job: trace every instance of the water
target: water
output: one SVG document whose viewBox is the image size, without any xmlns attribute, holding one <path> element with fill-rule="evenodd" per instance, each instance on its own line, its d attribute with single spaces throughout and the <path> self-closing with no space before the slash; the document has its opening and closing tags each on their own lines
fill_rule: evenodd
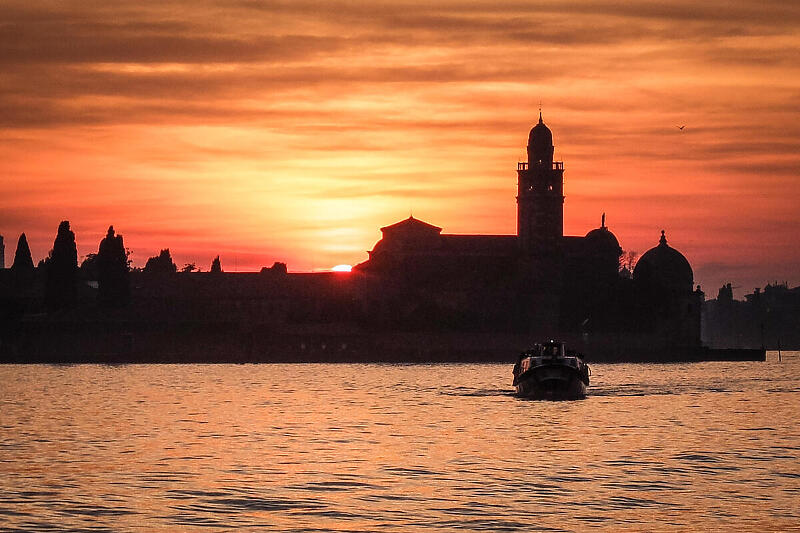
<svg viewBox="0 0 800 533">
<path fill-rule="evenodd" d="M 679 365 L 593 365 L 593 382 L 588 399 L 574 402 L 535 402 L 511 396 L 511 365 L 246 365 L 0 366 L 0 530 L 5 531 L 321 531 L 701 531 L 800 531 L 800 351 L 763 363 L 710 363 Z"/>
</svg>

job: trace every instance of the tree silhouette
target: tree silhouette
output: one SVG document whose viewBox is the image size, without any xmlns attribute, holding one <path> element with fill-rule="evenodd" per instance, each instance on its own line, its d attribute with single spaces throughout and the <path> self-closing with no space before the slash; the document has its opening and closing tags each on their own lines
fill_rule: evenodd
<svg viewBox="0 0 800 533">
<path fill-rule="evenodd" d="M 190 273 L 194 271 L 198 270 L 195 263 L 186 263 L 183 268 L 182 266 L 181 272 L 186 273 Z"/>
<path fill-rule="evenodd" d="M 34 267 L 30 250 L 25 233 L 22 233 L 19 238 L 15 254 L 14 261 L 12 265 L 12 269 L 20 271 L 24 270 L 33 271 Z"/>
<path fill-rule="evenodd" d="M 96 259 L 98 279 L 98 299 L 102 305 L 117 307 L 126 305 L 130 299 L 130 287 L 127 251 L 124 246 L 122 235 L 116 235 L 113 226 L 109 226 L 106 237 L 100 243 Z"/>
<path fill-rule="evenodd" d="M 32 282 L 35 274 L 34 267 L 30 250 L 25 233 L 22 233 L 19 238 L 13 263 L 11 269 L 15 285 L 21 286 L 26 285 Z"/>
<path fill-rule="evenodd" d="M 69 221 L 62 221 L 59 226 L 57 235 L 46 266 L 45 301 L 49 310 L 53 311 L 74 306 L 77 299 L 77 252 L 74 233 L 70 229 Z"/>
<path fill-rule="evenodd" d="M 264 274 L 266 273 L 270 273 L 274 274 L 283 275 L 287 274 L 287 265 L 282 262 L 274 262 L 270 268 L 265 266 L 261 268 L 260 272 Z"/>
<path fill-rule="evenodd" d="M 98 281 L 97 262 L 97 253 L 88 253 L 79 266 L 79 279 L 86 281 Z"/>
<path fill-rule="evenodd" d="M 210 269 L 211 274 L 212 273 L 222 273 L 222 271 L 220 259 L 219 255 L 217 256 L 216 256 L 212 262 Z"/>
<path fill-rule="evenodd" d="M 627 278 L 631 278 L 638 256 L 637 252 L 632 250 L 624 251 L 620 256 L 619 261 L 619 272 L 622 277 Z"/>
<path fill-rule="evenodd" d="M 170 254 L 170 250 L 168 249 L 162 249 L 158 256 L 150 257 L 147 261 L 144 270 L 145 273 L 154 274 L 168 274 L 177 272 L 177 266 L 173 261 Z"/>
</svg>

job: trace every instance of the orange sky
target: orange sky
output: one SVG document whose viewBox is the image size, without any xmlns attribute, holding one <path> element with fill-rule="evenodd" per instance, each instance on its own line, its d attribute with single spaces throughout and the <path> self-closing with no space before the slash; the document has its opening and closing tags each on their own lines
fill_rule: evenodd
<svg viewBox="0 0 800 533">
<path fill-rule="evenodd" d="M 696 280 L 712 298 L 723 281 L 742 286 L 737 296 L 773 280 L 800 283 L 800 144 L 800 4 L 785 1 L 635 2 L 546 1 L 542 2 L 359 2 L 158 0 L 138 2 L 6 0 L 0 4 L 0 232 L 6 239 L 6 262 L 10 264 L 19 232 L 27 232 L 35 261 L 48 254 L 60 219 L 71 220 L 81 255 L 95 251 L 109 224 L 115 225 L 139 266 L 166 246 L 179 265 L 194 261 L 205 271 L 218 253 L 225 270 L 252 270 L 283 260 L 293 272 L 361 262 L 380 235 L 378 228 L 413 214 L 452 233 L 515 233 L 515 169 L 542 101 L 545 122 L 553 129 L 557 157 L 565 162 L 565 232 L 579 236 L 598 225 L 602 211 L 624 249 L 641 253 L 657 243 L 660 230 L 692 262 Z"/>
</svg>

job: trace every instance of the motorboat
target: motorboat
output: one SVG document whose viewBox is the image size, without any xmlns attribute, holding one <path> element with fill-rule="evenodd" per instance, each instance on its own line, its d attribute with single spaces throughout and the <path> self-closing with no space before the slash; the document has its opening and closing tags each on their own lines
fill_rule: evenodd
<svg viewBox="0 0 800 533">
<path fill-rule="evenodd" d="M 518 359 L 513 370 L 513 383 L 517 396 L 534 399 L 569 400 L 585 398 L 591 373 L 589 367 L 583 360 L 583 356 L 573 351 L 566 349 L 565 343 L 558 341 L 551 340 L 547 342 L 533 344 L 532 348 L 519 354 Z"/>
</svg>

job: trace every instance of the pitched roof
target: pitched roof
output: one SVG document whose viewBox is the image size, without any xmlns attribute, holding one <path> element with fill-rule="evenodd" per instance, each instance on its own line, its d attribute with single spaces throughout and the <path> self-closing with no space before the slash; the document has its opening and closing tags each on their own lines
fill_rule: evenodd
<svg viewBox="0 0 800 533">
<path fill-rule="evenodd" d="M 420 230 L 441 232 L 442 228 L 435 226 L 414 218 L 412 215 L 410 217 L 394 224 L 380 228 L 382 232 L 400 230 Z"/>
</svg>

